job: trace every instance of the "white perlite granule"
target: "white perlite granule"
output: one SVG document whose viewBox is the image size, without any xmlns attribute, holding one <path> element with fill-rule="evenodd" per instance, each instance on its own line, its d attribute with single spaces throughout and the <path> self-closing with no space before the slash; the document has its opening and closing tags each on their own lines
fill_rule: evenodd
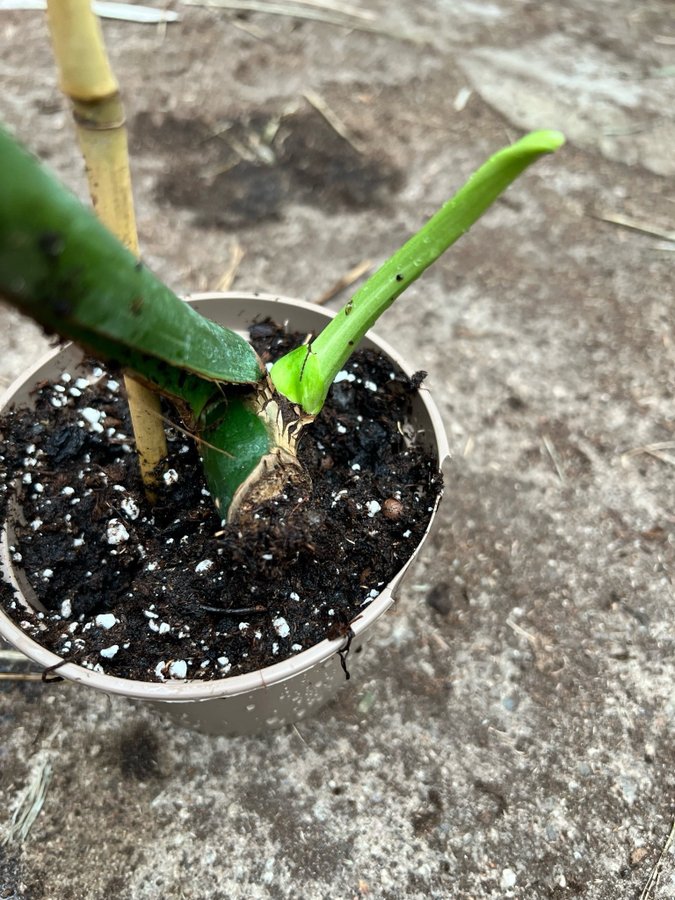
<svg viewBox="0 0 675 900">
<path fill-rule="evenodd" d="M 120 504 L 121 509 L 130 520 L 136 520 L 140 514 L 140 510 L 138 505 L 132 497 L 125 497 Z"/>
<path fill-rule="evenodd" d="M 80 413 L 82 417 L 89 425 L 92 431 L 97 433 L 101 433 L 105 430 L 99 421 L 106 415 L 102 412 L 87 406 Z"/>
<path fill-rule="evenodd" d="M 290 633 L 290 627 L 287 622 L 285 618 L 280 616 L 273 619 L 272 623 L 278 635 L 282 638 L 286 638 Z"/>
<path fill-rule="evenodd" d="M 126 542 L 129 538 L 129 533 L 122 522 L 118 518 L 113 518 L 108 523 L 106 531 L 106 539 L 108 544 L 114 546 Z"/>
<path fill-rule="evenodd" d="M 184 660 L 174 660 L 169 667 L 169 673 L 171 677 L 178 679 L 184 679 L 187 674 L 187 662 Z"/>
</svg>

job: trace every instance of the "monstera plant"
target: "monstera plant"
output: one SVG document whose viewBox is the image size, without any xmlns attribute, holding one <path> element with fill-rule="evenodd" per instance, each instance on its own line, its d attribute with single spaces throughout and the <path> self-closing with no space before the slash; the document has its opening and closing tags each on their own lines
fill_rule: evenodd
<svg viewBox="0 0 675 900">
<path fill-rule="evenodd" d="M 0 129 L 0 297 L 51 332 L 77 343 L 88 353 L 119 368 L 174 404 L 185 428 L 198 442 L 207 484 L 221 518 L 251 524 L 259 502 L 281 493 L 289 481 L 301 483 L 307 479 L 296 453 L 299 436 L 320 411 L 333 380 L 369 328 L 406 288 L 471 226 L 516 177 L 538 158 L 559 148 L 564 138 L 556 131 L 536 131 L 493 155 L 433 217 L 362 286 L 325 329 L 277 361 L 268 373 L 251 346 L 241 336 L 206 319 L 178 297 L 108 231 L 105 226 L 7 133 Z"/>
<path fill-rule="evenodd" d="M 376 358 L 383 383 L 377 386 L 345 370 L 373 357 L 349 360 L 370 328 L 394 301 L 465 232 L 529 165 L 564 142 L 556 131 L 536 131 L 494 154 L 350 299 L 334 317 L 298 301 L 286 303 L 295 337 L 283 334 L 284 353 L 272 365 L 244 337 L 206 317 L 175 294 L 142 261 L 136 232 L 122 104 L 89 0 L 47 0 L 49 24 L 63 90 L 71 102 L 95 212 L 86 208 L 0 126 L 0 299 L 107 366 L 111 379 L 82 366 L 73 348 L 65 349 L 25 376 L 6 405 L 0 423 L 5 443 L 0 453 L 0 509 L 6 525 L 0 536 L 0 634 L 44 669 L 100 690 L 163 702 L 177 717 L 210 731 L 252 731 L 294 721 L 327 701 L 344 677 L 335 659 L 366 633 L 393 601 L 394 591 L 426 535 L 437 504 L 446 443 L 434 404 L 396 364 L 395 351 Z M 341 423 L 335 404 L 320 415 L 329 393 L 350 405 L 351 433 Z M 117 373 L 123 374 L 134 441 L 130 441 L 119 396 Z M 254 319 L 246 310 L 228 318 L 221 307 L 201 306 L 227 323 Z M 262 303 L 258 315 L 274 315 L 282 305 Z M 132 444 L 136 451 L 142 482 L 133 469 Z M 193 438 L 200 460 L 182 439 Z M 185 480 L 172 468 L 182 461 Z M 81 384 L 68 369 L 86 374 Z"/>
</svg>

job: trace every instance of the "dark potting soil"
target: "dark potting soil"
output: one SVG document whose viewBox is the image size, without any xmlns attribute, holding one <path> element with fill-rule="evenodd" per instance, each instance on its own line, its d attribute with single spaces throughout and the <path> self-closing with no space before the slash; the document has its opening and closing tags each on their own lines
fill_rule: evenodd
<svg viewBox="0 0 675 900">
<path fill-rule="evenodd" d="M 351 622 L 405 563 L 425 532 L 442 482 L 435 463 L 409 424 L 410 400 L 419 386 L 389 360 L 371 351 L 358 351 L 340 373 L 318 418 L 302 435 L 299 455 L 312 477 L 311 496 L 291 495 L 260 510 L 261 529 L 248 534 L 221 522 L 205 488 L 195 444 L 179 430 L 169 430 L 170 455 L 158 503 L 148 506 L 137 471 L 126 407 L 118 378 L 93 364 L 78 372 L 64 372 L 59 382 L 38 387 L 35 412 L 14 409 L 1 420 L 0 499 L 11 519 L 11 495 L 17 491 L 24 524 L 15 521 L 10 550 L 16 565 L 24 569 L 47 613 L 28 613 L 5 584 L 0 602 L 32 637 L 61 657 L 112 675 L 142 680 L 211 679 L 257 670 L 292 656 L 328 637 L 346 636 Z M 264 361 L 270 361 L 298 344 L 298 336 L 287 335 L 267 321 L 252 327 L 251 340 Z"/>
</svg>

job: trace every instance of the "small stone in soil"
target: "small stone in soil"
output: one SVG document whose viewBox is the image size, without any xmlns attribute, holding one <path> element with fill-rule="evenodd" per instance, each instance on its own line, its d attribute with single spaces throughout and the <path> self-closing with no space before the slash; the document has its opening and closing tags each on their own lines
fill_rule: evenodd
<svg viewBox="0 0 675 900">
<path fill-rule="evenodd" d="M 397 498 L 390 497 L 385 500 L 382 506 L 383 515 L 388 519 L 394 521 L 399 519 L 403 513 L 403 504 Z"/>
</svg>

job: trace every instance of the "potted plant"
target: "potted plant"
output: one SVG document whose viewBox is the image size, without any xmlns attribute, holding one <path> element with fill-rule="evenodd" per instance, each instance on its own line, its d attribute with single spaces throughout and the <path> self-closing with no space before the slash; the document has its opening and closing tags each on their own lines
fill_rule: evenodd
<svg viewBox="0 0 675 900">
<path fill-rule="evenodd" d="M 44 667 L 72 680 L 111 692 L 162 702 L 182 719 L 210 731 L 251 731 L 292 721 L 317 708 L 335 690 L 340 674 L 337 654 L 362 636 L 391 602 L 403 572 L 427 533 L 439 494 L 437 473 L 446 451 L 436 409 L 388 348 L 386 364 L 365 357 L 390 385 L 378 384 L 348 362 L 359 345 L 379 346 L 368 330 L 396 298 L 467 229 L 529 164 L 562 144 L 559 132 L 534 132 L 491 157 L 437 214 L 375 273 L 334 317 L 305 303 L 282 305 L 278 298 L 202 296 L 192 306 L 179 298 L 141 263 L 133 239 L 122 243 L 4 131 L 0 132 L 0 298 L 107 365 L 108 372 L 81 369 L 81 356 L 72 345 L 42 363 L 11 389 L 6 408 L 3 510 L 5 575 L 0 634 Z M 312 557 L 314 535 L 324 527 L 307 502 L 334 464 L 330 424 L 343 431 L 338 404 L 348 404 L 351 384 L 365 396 L 378 394 L 383 418 L 398 403 L 392 425 L 401 432 L 395 455 L 414 458 L 407 477 L 426 480 L 426 494 L 415 486 L 406 496 L 354 460 L 346 485 L 334 487 L 323 505 L 346 507 L 348 520 L 359 521 L 364 544 L 378 535 L 375 519 L 394 539 L 386 579 L 360 557 L 360 541 L 341 559 L 331 559 L 330 543 Z M 357 591 L 340 615 L 323 603 L 324 634 L 308 646 L 303 639 L 288 646 L 290 612 L 302 589 L 294 571 L 302 547 L 314 565 L 312 580 L 321 582 L 321 568 L 346 569 L 336 593 Z M 144 487 L 134 495 L 121 478 L 120 448 L 128 442 L 118 401 L 117 372 L 131 376 L 130 390 L 142 394 L 137 408 L 158 438 L 145 442 L 136 431 Z M 180 473 L 181 457 L 190 455 L 195 445 L 205 482 L 198 505 L 194 542 L 209 549 L 183 582 L 178 545 L 187 538 L 179 509 L 187 494 L 176 489 L 177 481 L 197 483 L 197 475 Z M 196 601 L 199 617 L 216 615 L 197 643 L 184 614 L 177 624 L 167 611 L 209 583 L 213 597 L 232 579 L 242 595 L 239 602 Z M 155 573 L 162 599 L 126 616 L 138 584 Z M 38 570 L 24 559 L 60 535 L 70 542 Z M 247 633 L 247 658 L 265 642 L 268 654 L 234 669 L 230 650 Z M 95 542 L 73 526 L 75 504 L 101 523 Z M 370 461 L 375 469 L 388 440 L 381 422 L 371 425 Z M 314 489 L 302 437 L 320 426 L 322 439 L 314 442 Z M 379 495 L 357 501 L 348 495 L 356 480 L 378 486 Z M 168 651 L 147 650 L 139 636 L 139 618 L 154 641 L 166 638 Z M 327 421 L 320 414 L 335 382 L 343 389 Z M 146 562 L 147 546 L 158 541 L 157 523 L 162 521 L 160 563 Z M 263 574 L 262 587 L 240 580 L 241 569 Z M 257 322 L 257 353 L 240 328 Z M 166 418 L 174 429 L 173 456 L 163 440 Z M 78 665 L 91 638 L 98 661 Z M 414 454 L 425 439 L 432 453 L 424 464 Z M 415 540 L 406 547 L 404 523 L 414 520 Z M 82 563 L 88 543 L 97 545 L 92 564 Z M 267 319 L 289 320 L 288 330 L 275 330 Z M 422 496 L 426 505 L 415 518 L 410 510 Z M 33 414 L 18 413 L 18 400 L 33 406 Z M 99 473 L 95 450 L 111 467 Z M 274 584 L 274 601 L 270 606 L 265 579 Z M 108 590 L 119 593 L 114 609 L 107 599 Z M 103 586 L 97 596 L 87 585 L 98 582 Z M 69 574 L 77 583 L 64 589 Z M 172 411 L 160 407 L 160 394 Z"/>
</svg>

